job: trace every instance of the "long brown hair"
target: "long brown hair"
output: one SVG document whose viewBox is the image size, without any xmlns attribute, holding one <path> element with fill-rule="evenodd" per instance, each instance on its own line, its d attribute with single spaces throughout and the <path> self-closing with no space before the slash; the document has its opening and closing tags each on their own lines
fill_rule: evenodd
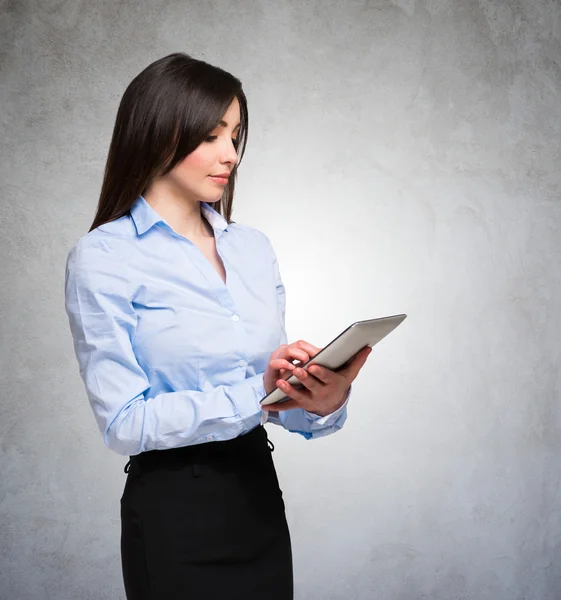
<svg viewBox="0 0 561 600">
<path fill-rule="evenodd" d="M 230 223 L 237 170 L 245 150 L 248 127 L 247 101 L 240 80 L 228 72 L 183 53 L 173 53 L 150 64 L 134 78 L 125 90 L 118 109 L 104 174 L 100 196 L 95 217 L 89 231 L 103 224 L 116 219 L 127 213 L 139 195 L 143 194 L 154 177 L 164 175 L 196 148 L 216 126 L 236 96 L 240 106 L 240 126 L 238 138 L 238 161 L 234 167 L 221 199 L 211 205 Z"/>
</svg>

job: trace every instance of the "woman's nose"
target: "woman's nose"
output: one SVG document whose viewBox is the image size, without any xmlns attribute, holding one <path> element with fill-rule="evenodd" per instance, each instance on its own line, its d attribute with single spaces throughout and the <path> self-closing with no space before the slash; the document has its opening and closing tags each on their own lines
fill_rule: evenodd
<svg viewBox="0 0 561 600">
<path fill-rule="evenodd" d="M 228 162 L 232 164 L 232 166 L 236 164 L 238 156 L 237 157 L 237 152 L 232 142 L 230 142 L 225 151 L 222 158 L 222 162 Z"/>
</svg>

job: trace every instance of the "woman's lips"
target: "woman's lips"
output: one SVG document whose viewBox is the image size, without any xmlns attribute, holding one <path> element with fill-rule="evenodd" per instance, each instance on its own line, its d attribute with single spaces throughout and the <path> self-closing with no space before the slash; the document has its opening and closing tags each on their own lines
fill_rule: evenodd
<svg viewBox="0 0 561 600">
<path fill-rule="evenodd" d="M 219 184 L 224 185 L 225 185 L 228 183 L 228 179 L 227 177 L 223 177 L 209 176 L 212 180 Z"/>
</svg>

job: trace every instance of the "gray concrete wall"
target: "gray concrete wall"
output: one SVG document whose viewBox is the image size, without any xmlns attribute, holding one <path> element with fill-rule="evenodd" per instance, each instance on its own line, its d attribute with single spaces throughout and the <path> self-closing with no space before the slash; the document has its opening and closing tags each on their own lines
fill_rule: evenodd
<svg viewBox="0 0 561 600">
<path fill-rule="evenodd" d="M 225 68 L 241 78 L 250 101 L 250 142 L 240 173 L 234 219 L 261 228 L 274 242 L 287 292 L 288 341 L 303 338 L 321 347 L 354 320 L 404 312 L 410 317 L 373 351 L 355 384 L 347 423 L 341 433 L 311 442 L 268 424 L 293 539 L 297 599 L 418 600 L 553 600 L 561 597 L 560 233 L 561 3 L 553 0 L 383 0 L 359 2 L 154 2 L 150 3 L 19 1 L 1 3 L 1 268 L 0 539 L 1 599 L 124 599 L 119 556 L 119 499 L 124 484 L 123 459 L 103 447 L 79 375 L 63 305 L 64 262 L 69 248 L 92 222 L 118 102 L 128 82 L 151 61 L 179 49 Z"/>
</svg>

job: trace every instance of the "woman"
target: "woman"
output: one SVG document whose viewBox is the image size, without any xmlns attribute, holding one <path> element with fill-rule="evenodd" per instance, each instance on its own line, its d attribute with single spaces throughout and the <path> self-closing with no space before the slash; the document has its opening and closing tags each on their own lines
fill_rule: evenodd
<svg viewBox="0 0 561 600">
<path fill-rule="evenodd" d="M 284 504 L 263 423 L 272 422 L 309 439 L 329 434 L 343 427 L 351 384 L 371 349 L 365 348 L 344 371 L 335 372 L 319 367 L 313 375 L 302 375 L 294 361 L 306 361 L 320 349 L 302 340 L 288 345 L 284 326 L 285 294 L 274 252 L 268 238 L 257 229 L 231 221 L 235 179 L 247 137 L 248 117 L 246 100 L 240 81 L 227 72 L 178 52 L 152 63 L 129 83 L 119 106 L 97 211 L 92 227 L 69 252 L 66 266 L 65 303 L 81 375 L 105 445 L 130 459 L 124 470 L 128 473 L 121 501 L 121 555 L 125 588 L 128 600 L 181 598 L 287 600 L 293 597 L 292 554 Z M 287 369 L 292 370 L 305 387 L 282 384 L 289 401 L 260 408 L 259 400 L 277 386 Z"/>
</svg>

